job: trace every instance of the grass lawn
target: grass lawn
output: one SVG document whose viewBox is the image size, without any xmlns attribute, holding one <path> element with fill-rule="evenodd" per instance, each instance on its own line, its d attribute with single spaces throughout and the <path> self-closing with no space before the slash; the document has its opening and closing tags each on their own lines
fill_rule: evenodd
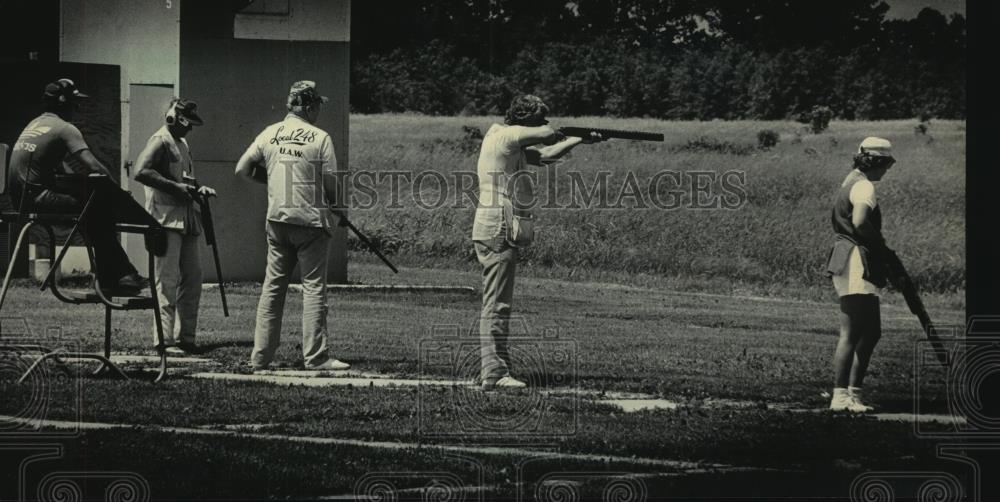
<svg viewBox="0 0 1000 502">
<path fill-rule="evenodd" d="M 525 265 L 557 279 L 587 277 L 623 283 L 634 278 L 665 278 L 685 284 L 707 283 L 717 290 L 760 289 L 776 292 L 808 286 L 830 288 L 822 272 L 833 239 L 829 220 L 833 197 L 850 168 L 852 156 L 863 137 L 874 135 L 891 139 L 898 162 L 877 189 L 886 238 L 924 289 L 942 292 L 965 291 L 965 122 L 933 121 L 927 135 L 913 132 L 917 121 L 835 122 L 822 134 L 803 133 L 803 125 L 792 122 L 726 121 L 694 122 L 578 117 L 550 119 L 554 127 L 577 125 L 664 133 L 664 143 L 615 140 L 577 148 L 554 170 L 538 170 L 538 239 L 522 258 Z M 354 187 L 353 220 L 402 264 L 415 267 L 476 269 L 477 264 L 469 242 L 475 202 L 463 194 L 462 184 L 474 184 L 479 141 L 466 139 L 465 126 L 486 130 L 498 117 L 431 117 L 416 115 L 356 115 L 351 117 L 350 171 L 370 173 L 354 180 L 367 188 Z M 716 177 L 709 199 L 722 201 L 724 173 L 741 173 L 743 196 L 726 196 L 742 202 L 732 209 L 696 208 L 688 191 L 696 171 Z M 605 194 L 578 208 L 568 208 L 573 174 L 583 182 L 582 189 Z M 776 131 L 782 140 L 770 150 L 756 149 L 756 134 L 765 129 Z M 391 172 L 405 173 L 394 196 L 390 179 L 376 179 Z M 654 185 L 657 174 L 667 171 L 679 174 L 679 185 L 666 178 Z M 636 198 L 623 197 L 630 176 L 636 181 Z M 607 187 L 599 189 L 598 172 L 608 172 Z M 438 174 L 449 182 L 443 189 L 436 180 Z M 653 195 L 665 208 L 655 207 Z"/>
<path fill-rule="evenodd" d="M 839 311 L 829 280 L 820 273 L 831 242 L 830 203 L 860 139 L 874 134 L 892 140 L 899 163 L 878 188 L 887 237 L 922 287 L 930 315 L 939 326 L 964 325 L 965 123 L 934 120 L 928 134 L 914 134 L 914 122 L 834 122 L 824 134 L 802 134 L 802 125 L 788 122 L 668 122 L 641 119 L 555 118 L 552 123 L 663 132 L 664 144 L 615 141 L 581 147 L 554 172 L 540 173 L 539 185 L 568 197 L 571 171 L 591 185 L 600 171 L 610 171 L 607 193 L 614 199 L 630 175 L 643 187 L 659 172 L 743 173 L 741 204 L 734 209 L 694 209 L 688 199 L 675 209 L 642 208 L 635 200 L 617 208 L 540 208 L 540 237 L 520 263 L 514 305 L 513 373 L 531 384 L 527 390 L 488 394 L 461 385 L 437 387 L 313 386 L 196 378 L 206 372 L 248 376 L 259 284 L 233 284 L 228 288 L 231 317 L 224 318 L 216 291 L 204 292 L 198 338 L 207 364 L 172 364 L 168 380 L 154 385 L 151 364 L 126 364 L 131 381 L 44 372 L 24 385 L 14 383 L 28 362 L 0 350 L 0 415 L 91 424 L 66 437 L 55 421 L 40 430 L 19 428 L 18 421 L 0 419 L 0 500 L 26 499 L 203 500 L 328 497 L 415 500 L 639 500 L 667 495 L 678 498 L 767 497 L 847 499 L 857 475 L 880 471 L 929 472 L 968 478 L 960 465 L 937 457 L 937 442 L 919 434 L 913 423 L 827 413 Z M 354 370 L 412 378 L 467 380 L 477 371 L 479 294 L 338 291 L 330 294 L 330 355 L 351 363 Z M 480 286 L 479 268 L 469 242 L 474 206 L 450 186 L 445 207 L 421 208 L 418 203 L 438 196 L 433 185 L 416 190 L 404 181 L 399 207 L 387 207 L 389 183 L 371 187 L 380 201 L 373 209 L 354 208 L 351 218 L 403 267 L 394 276 L 352 240 L 349 276 L 354 283 Z M 351 117 L 351 172 L 474 173 L 478 143 L 465 137 L 463 125 L 485 129 L 497 118 L 376 115 Z M 917 357 L 923 335 L 898 294 L 888 290 L 882 299 L 883 335 L 872 362 L 865 396 L 883 413 L 948 413 L 947 370 Z M 4 305 L 0 343 L 19 336 L 62 347 L 102 348 L 103 310 L 93 306 L 66 306 L 25 280 L 16 284 Z M 153 342 L 149 313 L 115 313 L 113 348 L 117 353 L 150 354 Z M 301 368 L 301 297 L 290 292 L 277 368 Z M 628 413 L 606 400 L 624 394 L 668 401 L 674 406 Z M 782 140 L 770 150 L 756 149 L 756 133 L 774 129 Z M 134 480 L 129 498 L 115 478 Z M 919 431 L 945 431 L 945 424 L 921 424 Z M 662 195 L 656 187 L 637 196 Z"/>
<path fill-rule="evenodd" d="M 174 364 L 167 382 L 152 384 L 148 373 L 131 366 L 132 382 L 105 378 L 46 379 L 39 385 L 14 385 L 11 359 L 4 360 L 1 414 L 18 415 L 42 395 L 44 418 L 139 425 L 144 428 L 88 431 L 64 442 L 63 456 L 45 468 L 137 472 L 147 479 L 154 498 L 310 497 L 369 492 L 387 483 L 418 499 L 425 486 L 465 486 L 491 497 L 513 497 L 568 486 L 591 498 L 618 482 L 656 494 L 669 492 L 678 496 L 846 496 L 853 477 L 869 469 L 955 470 L 934 455 L 935 442 L 914 436 L 913 424 L 786 409 L 824 407 L 838 314 L 833 299 L 819 302 L 745 296 L 737 297 L 525 275 L 518 278 L 515 310 L 522 330 L 533 339 L 514 345 L 515 371 L 534 383 L 533 390 L 495 396 L 457 387 L 436 389 L 279 386 L 265 383 L 190 379 L 193 369 Z M 453 347 L 476 345 L 469 333 L 477 318 L 479 297 L 465 294 L 331 293 L 331 351 L 360 370 L 409 376 L 468 377 L 468 366 L 451 358 Z M 907 412 L 914 408 L 914 381 L 918 382 L 921 411 L 946 412 L 942 368 L 913 365 L 919 325 L 892 292 L 883 301 L 883 338 L 872 364 L 868 395 L 881 411 Z M 230 318 L 223 318 L 217 293 L 205 292 L 199 337 L 215 372 L 247 373 L 258 285 L 231 286 Z M 98 307 L 60 305 L 54 298 L 22 283 L 9 296 L 4 316 L 20 316 L 35 335 L 99 350 L 103 315 Z M 678 409 L 631 412 L 568 392 L 573 388 L 650 394 L 686 405 Z M 141 353 L 150 351 L 149 320 L 136 312 L 116 316 L 114 350 Z M 289 368 L 299 365 L 300 297 L 291 293 L 278 363 Z M 477 286 L 478 273 L 459 270 L 403 269 L 400 282 Z M 927 305 L 938 324 L 961 323 L 965 315 L 953 295 L 933 295 Z M 280 437 L 349 439 L 413 445 L 402 449 L 317 443 Z M 351 278 L 368 283 L 395 281 L 376 264 L 354 263 Z M 461 455 L 435 450 L 433 446 L 484 444 L 514 448 L 508 453 L 465 451 Z M 234 427 L 260 436 L 208 436 L 154 428 L 177 427 L 213 431 Z M 694 468 L 644 463 L 633 459 L 694 462 Z M 159 465 L 163 462 L 193 473 L 177 479 Z M 736 400 L 748 406 L 710 406 L 712 400 Z M 613 455 L 620 460 L 600 462 L 585 455 Z M 19 322 L 4 319 L 4 337 Z M 527 414 L 541 418 L 530 423 L 513 420 Z M 558 350 L 570 356 L 557 361 L 547 356 Z M 754 469 L 745 473 L 713 466 L 720 465 Z M 546 452 L 569 455 L 545 460 Z"/>
</svg>

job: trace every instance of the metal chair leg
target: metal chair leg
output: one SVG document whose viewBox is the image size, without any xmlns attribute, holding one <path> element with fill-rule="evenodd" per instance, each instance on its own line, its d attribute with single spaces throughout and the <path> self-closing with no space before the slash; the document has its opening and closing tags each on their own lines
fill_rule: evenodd
<svg viewBox="0 0 1000 502">
<path fill-rule="evenodd" d="M 110 360 L 111 334 L 111 320 L 112 310 L 109 306 L 105 305 L 105 323 L 104 356 L 106 359 Z M 92 372 L 93 376 L 99 374 L 109 368 L 106 364 L 102 361 L 100 366 Z"/>
<path fill-rule="evenodd" d="M 153 252 L 149 250 L 148 257 L 148 267 L 151 297 L 154 313 L 154 317 L 157 339 L 157 347 L 160 357 L 160 368 L 159 373 L 154 382 L 157 383 L 161 381 L 165 378 L 167 370 L 167 356 L 161 314 L 156 286 L 155 265 L 155 258 Z"/>
<path fill-rule="evenodd" d="M 70 233 L 56 258 L 52 261 L 50 270 L 42 284 L 41 290 L 45 290 L 51 282 L 54 282 L 55 272 L 59 267 L 67 252 L 72 242 L 73 237 L 79 230 L 82 223 L 86 216 L 95 197 L 94 193 L 91 193 Z"/>
<path fill-rule="evenodd" d="M 131 380 L 124 372 L 109 360 L 100 355 L 87 353 L 63 352 L 57 352 L 55 351 L 44 354 L 31 365 L 19 379 L 17 382 L 19 384 L 23 383 L 42 363 L 48 359 L 68 358 L 89 359 L 94 359 L 100 361 L 110 369 L 113 370 L 126 380 Z"/>
<path fill-rule="evenodd" d="M 14 267 L 14 262 L 20 251 L 21 247 L 28 232 L 35 222 L 29 222 L 23 226 L 19 234 L 11 257 L 10 264 L 7 269 L 0 294 L 0 311 L 2 309 L 9 287 Z"/>
</svg>

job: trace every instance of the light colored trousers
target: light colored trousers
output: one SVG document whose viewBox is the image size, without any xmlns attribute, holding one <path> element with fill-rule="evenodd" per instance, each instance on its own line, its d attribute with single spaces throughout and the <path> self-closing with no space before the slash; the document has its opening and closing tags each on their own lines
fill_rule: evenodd
<svg viewBox="0 0 1000 502">
<path fill-rule="evenodd" d="M 322 364 L 328 360 L 327 339 L 327 318 L 328 308 L 326 300 L 327 261 L 330 237 L 322 228 L 304 226 L 268 221 L 266 225 L 268 250 L 266 273 L 258 306 L 251 364 L 254 369 L 266 368 L 272 362 L 279 344 L 284 304 L 291 274 L 296 264 L 300 266 L 303 297 L 302 332 L 302 349 L 306 367 Z"/>
<path fill-rule="evenodd" d="M 178 231 L 166 230 L 167 243 L 165 256 L 155 256 L 156 289 L 159 302 L 165 345 L 175 345 L 182 342 L 191 344 L 195 343 L 199 307 L 202 290 L 202 275 L 200 251 L 200 235 L 188 235 Z M 154 321 L 153 332 L 154 344 L 158 343 Z"/>
<path fill-rule="evenodd" d="M 482 242 L 474 241 L 477 257 L 483 268 L 483 288 L 482 309 L 480 321 L 481 379 L 493 381 L 509 375 L 510 361 L 508 346 L 509 324 L 518 250 L 504 243 L 499 244 L 500 251 L 495 251 Z"/>
</svg>

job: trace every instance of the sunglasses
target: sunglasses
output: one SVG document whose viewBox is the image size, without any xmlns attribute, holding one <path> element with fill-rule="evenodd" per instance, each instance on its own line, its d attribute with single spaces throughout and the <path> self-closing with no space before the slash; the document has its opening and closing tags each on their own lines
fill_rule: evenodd
<svg viewBox="0 0 1000 502">
<path fill-rule="evenodd" d="M 895 159 L 891 157 L 876 157 L 873 163 L 875 166 L 880 167 L 888 168 L 892 166 L 896 163 Z"/>
</svg>

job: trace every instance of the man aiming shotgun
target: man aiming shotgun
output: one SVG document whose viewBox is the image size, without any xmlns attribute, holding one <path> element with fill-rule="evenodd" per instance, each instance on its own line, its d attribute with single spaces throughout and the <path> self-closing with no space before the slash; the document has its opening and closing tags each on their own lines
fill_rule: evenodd
<svg viewBox="0 0 1000 502">
<path fill-rule="evenodd" d="M 493 124 L 483 138 L 477 165 L 479 185 L 479 202 L 475 214 L 471 237 L 478 260 L 483 268 L 483 285 L 482 308 L 479 322 L 481 367 L 479 379 L 482 390 L 526 387 L 525 383 L 513 377 L 508 343 L 509 327 L 513 297 L 516 266 L 520 249 L 530 244 L 534 238 L 533 219 L 528 206 L 532 197 L 531 188 L 518 173 L 533 165 L 554 162 L 579 145 L 599 142 L 606 138 L 597 131 L 573 131 L 569 134 L 562 133 L 548 126 L 546 105 L 538 96 L 524 95 L 513 99 L 506 113 L 504 124 Z"/>
</svg>

